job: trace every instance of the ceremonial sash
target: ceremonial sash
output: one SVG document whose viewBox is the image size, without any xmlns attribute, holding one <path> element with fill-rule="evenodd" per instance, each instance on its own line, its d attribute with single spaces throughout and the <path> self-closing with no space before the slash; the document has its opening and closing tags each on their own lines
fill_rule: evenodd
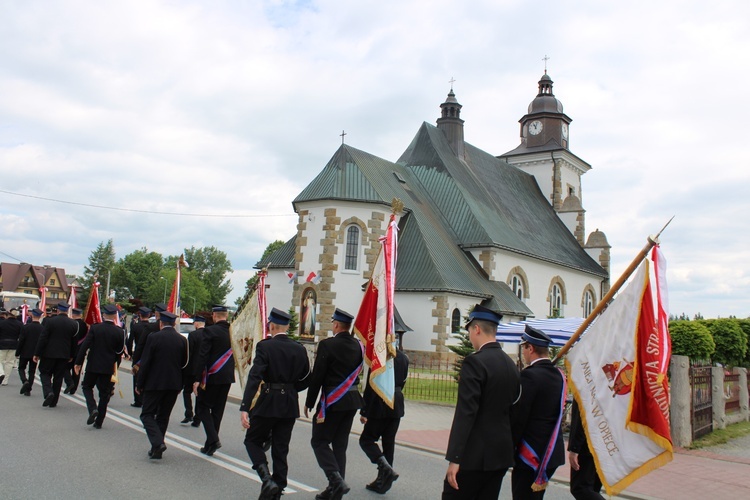
<svg viewBox="0 0 750 500">
<path fill-rule="evenodd" d="M 338 386 L 327 394 L 323 390 L 320 403 L 320 409 L 316 417 L 316 422 L 321 423 L 325 421 L 326 409 L 334 404 L 338 401 L 352 388 L 355 381 L 361 372 L 363 367 L 361 362 L 356 369 Z M 364 346 L 360 343 L 363 354 L 363 361 L 364 359 Z"/>
<path fill-rule="evenodd" d="M 554 449 L 559 432 L 561 422 L 564 412 L 566 402 L 567 390 L 567 382 L 563 371 L 558 369 L 561 375 L 563 383 L 561 394 L 560 410 L 557 422 L 552 433 L 543 458 L 540 463 L 539 457 L 524 439 L 518 447 L 518 454 L 520 459 L 528 466 L 536 471 L 536 477 L 534 482 L 530 488 L 534 491 L 542 491 L 546 489 L 548 481 L 546 473 L 546 469 Z"/>
<path fill-rule="evenodd" d="M 220 371 L 230 358 L 232 357 L 233 353 L 231 348 L 215 361 L 208 371 L 203 370 L 202 377 L 201 388 L 205 390 L 206 385 L 208 376 L 212 375 Z"/>
</svg>

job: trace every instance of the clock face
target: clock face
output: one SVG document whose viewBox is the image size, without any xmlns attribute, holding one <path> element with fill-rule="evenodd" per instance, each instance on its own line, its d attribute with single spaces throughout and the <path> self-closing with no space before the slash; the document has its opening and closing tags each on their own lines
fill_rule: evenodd
<svg viewBox="0 0 750 500">
<path fill-rule="evenodd" d="M 531 135 L 537 135 L 542 132 L 543 125 L 541 121 L 537 120 L 535 120 L 529 124 L 529 131 Z"/>
<path fill-rule="evenodd" d="M 568 125 L 565 123 L 563 123 L 562 126 L 562 137 L 566 139 L 567 139 L 568 135 Z"/>
</svg>

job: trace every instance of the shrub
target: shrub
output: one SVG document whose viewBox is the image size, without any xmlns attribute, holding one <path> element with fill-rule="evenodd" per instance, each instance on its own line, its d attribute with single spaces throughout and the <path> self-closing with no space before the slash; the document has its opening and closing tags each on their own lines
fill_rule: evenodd
<svg viewBox="0 0 750 500">
<path fill-rule="evenodd" d="M 671 321 L 669 326 L 671 337 L 673 354 L 687 356 L 692 359 L 710 359 L 715 350 L 715 343 L 710 331 L 706 326 L 700 322 L 685 320 Z"/>
<path fill-rule="evenodd" d="M 707 326 L 713 337 L 716 347 L 713 357 L 713 361 L 726 366 L 732 366 L 741 364 L 745 357 L 747 351 L 748 337 L 736 319 L 717 319 L 708 322 Z"/>
</svg>

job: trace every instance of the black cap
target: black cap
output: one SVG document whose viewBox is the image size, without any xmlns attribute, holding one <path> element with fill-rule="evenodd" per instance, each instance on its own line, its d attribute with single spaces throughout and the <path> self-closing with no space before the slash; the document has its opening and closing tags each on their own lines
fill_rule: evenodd
<svg viewBox="0 0 750 500">
<path fill-rule="evenodd" d="M 206 319 L 203 317 L 199 315 L 197 315 L 193 317 L 193 321 L 195 322 L 199 322 L 206 323 Z"/>
<path fill-rule="evenodd" d="M 542 331 L 527 324 L 526 324 L 524 333 L 521 338 L 521 344 L 526 344 L 526 343 L 541 347 L 548 347 L 552 343 L 552 339 Z"/>
<path fill-rule="evenodd" d="M 70 306 L 70 305 L 65 302 L 59 302 L 56 306 L 58 311 L 61 312 L 67 312 Z"/>
<path fill-rule="evenodd" d="M 353 322 L 354 318 L 352 315 L 340 309 L 336 308 L 332 318 L 335 321 L 346 324 L 350 324 Z"/>
<path fill-rule="evenodd" d="M 156 312 L 163 312 L 167 311 L 168 307 L 163 303 L 158 303 L 154 305 L 154 308 Z"/>
<path fill-rule="evenodd" d="M 117 314 L 118 310 L 116 306 L 111 304 L 106 304 L 108 305 L 104 305 L 101 309 L 104 314 L 111 315 Z"/>
<path fill-rule="evenodd" d="M 276 308 L 272 308 L 268 318 L 269 322 L 284 326 L 289 324 L 291 319 L 290 315 L 283 311 Z"/>
<path fill-rule="evenodd" d="M 223 305 L 213 305 L 212 308 L 212 312 L 227 312 L 227 306 Z"/>
<path fill-rule="evenodd" d="M 148 307 L 142 306 L 138 308 L 138 313 L 143 316 L 147 316 L 150 315 L 151 311 Z"/>
<path fill-rule="evenodd" d="M 76 315 L 80 315 L 84 312 L 81 309 L 77 308 L 72 308 L 71 311 L 71 313 Z"/>
<path fill-rule="evenodd" d="M 31 308 L 30 312 L 33 316 L 37 317 L 41 317 L 44 313 L 40 309 L 36 308 L 32 309 Z"/>
<path fill-rule="evenodd" d="M 498 325 L 502 319 L 503 315 L 478 304 L 476 304 L 473 309 L 469 314 L 468 320 L 466 326 L 470 323 L 475 320 L 480 320 L 490 322 Z"/>
<path fill-rule="evenodd" d="M 178 316 L 168 311 L 164 311 L 160 313 L 160 321 L 166 324 L 174 324 Z"/>
</svg>

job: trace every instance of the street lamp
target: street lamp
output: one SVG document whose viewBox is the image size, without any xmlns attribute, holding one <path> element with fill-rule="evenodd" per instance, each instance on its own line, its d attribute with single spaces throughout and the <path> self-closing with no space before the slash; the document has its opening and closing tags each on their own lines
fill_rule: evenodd
<svg viewBox="0 0 750 500">
<path fill-rule="evenodd" d="M 166 300 L 167 284 L 167 282 L 166 277 L 160 276 L 160 280 L 164 280 L 164 294 L 163 301 L 165 304 Z"/>
<path fill-rule="evenodd" d="M 192 299 L 193 301 L 193 312 L 192 310 L 193 315 L 195 315 L 196 307 L 196 298 L 188 296 L 188 298 Z"/>
</svg>

